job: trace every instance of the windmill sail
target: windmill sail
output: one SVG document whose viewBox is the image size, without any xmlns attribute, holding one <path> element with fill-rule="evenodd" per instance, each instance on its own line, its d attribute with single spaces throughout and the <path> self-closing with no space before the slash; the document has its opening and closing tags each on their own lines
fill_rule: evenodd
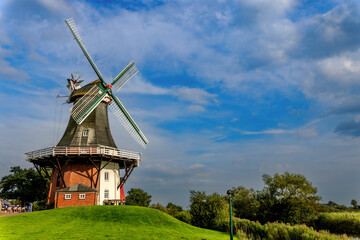
<svg viewBox="0 0 360 240">
<path fill-rule="evenodd" d="M 69 111 L 71 111 L 71 114 L 73 118 L 76 122 L 77 124 L 81 124 L 91 113 L 100 103 L 105 97 L 107 93 L 106 91 L 102 91 L 98 86 L 99 85 L 94 85 L 89 91 L 85 93 L 85 95 L 78 100 L 77 101 Z"/>
<path fill-rule="evenodd" d="M 132 60 L 128 65 L 128 66 L 123 69 L 114 79 L 112 84 L 114 88 L 115 86 L 116 91 L 120 91 L 118 90 L 131 78 L 139 71 Z"/>
<path fill-rule="evenodd" d="M 105 84 L 105 82 L 99 70 L 92 59 L 87 50 L 82 40 L 74 22 L 72 18 L 68 18 L 70 19 L 65 20 L 66 25 L 67 25 L 74 37 L 81 49 L 91 65 L 94 70 L 101 81 Z"/>
<path fill-rule="evenodd" d="M 115 115 L 120 122 L 121 122 L 124 127 L 129 133 L 141 146 L 145 148 L 148 141 L 147 139 L 135 122 L 117 97 L 115 97 L 113 102 L 109 105 L 109 107 Z"/>
<path fill-rule="evenodd" d="M 88 52 L 83 42 L 72 18 L 65 20 L 65 22 L 86 57 L 99 78 L 101 83 L 94 86 L 82 97 L 76 102 L 70 110 L 73 118 L 77 124 L 81 124 L 101 102 L 107 94 L 114 100 L 109 106 L 109 107 L 118 119 L 136 141 L 145 148 L 148 141 L 118 98 L 114 96 L 110 88 L 114 86 L 117 91 L 131 78 L 138 72 L 138 70 L 133 61 L 122 71 L 115 77 L 111 85 L 107 85 L 97 67 Z"/>
</svg>

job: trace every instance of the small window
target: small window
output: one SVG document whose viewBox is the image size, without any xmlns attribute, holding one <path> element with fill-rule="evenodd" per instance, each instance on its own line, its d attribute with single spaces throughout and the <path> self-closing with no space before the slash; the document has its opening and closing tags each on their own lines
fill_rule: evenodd
<svg viewBox="0 0 360 240">
<path fill-rule="evenodd" d="M 89 130 L 83 130 L 83 134 L 82 135 L 83 137 L 87 137 L 89 132 Z"/>
<path fill-rule="evenodd" d="M 109 190 L 105 189 L 107 190 L 104 190 L 104 198 L 107 199 L 109 198 Z"/>
<path fill-rule="evenodd" d="M 65 199 L 71 199 L 71 194 L 65 194 Z"/>
<path fill-rule="evenodd" d="M 86 194 L 79 194 L 79 199 L 85 199 L 86 198 Z"/>
<path fill-rule="evenodd" d="M 104 175 L 104 179 L 105 181 L 109 181 L 109 172 L 105 172 Z"/>
</svg>

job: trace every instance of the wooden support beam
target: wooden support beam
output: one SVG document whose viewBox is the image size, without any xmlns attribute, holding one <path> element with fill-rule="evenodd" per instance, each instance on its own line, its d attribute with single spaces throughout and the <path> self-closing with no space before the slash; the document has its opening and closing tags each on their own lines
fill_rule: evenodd
<svg viewBox="0 0 360 240">
<path fill-rule="evenodd" d="M 134 168 L 135 164 L 133 161 L 127 169 L 126 161 L 124 162 L 125 168 L 125 174 L 123 178 L 120 178 L 120 182 L 118 186 L 117 185 L 117 189 L 122 188 L 125 183 L 132 172 Z"/>
<path fill-rule="evenodd" d="M 35 168 L 40 176 L 42 180 L 46 182 L 46 185 L 47 189 L 50 189 L 50 186 L 44 178 L 43 178 L 41 166 L 37 165 L 38 164 L 33 164 Z"/>
<path fill-rule="evenodd" d="M 62 171 L 60 164 L 58 160 L 58 158 L 55 158 L 57 162 L 58 170 L 60 174 L 60 176 L 64 185 L 65 189 L 67 187 L 65 181 Z"/>
<path fill-rule="evenodd" d="M 51 180 L 51 176 L 49 175 L 48 170 L 46 167 L 44 167 L 42 168 L 48 178 Z"/>
<path fill-rule="evenodd" d="M 91 162 L 98 171 L 101 170 L 99 168 L 89 156 L 90 163 Z M 101 167 L 101 166 L 100 165 L 100 167 Z"/>
<path fill-rule="evenodd" d="M 96 180 L 94 184 L 96 190 L 97 186 L 99 179 L 100 170 L 98 170 L 97 173 Z M 102 163 L 102 159 L 101 157 L 100 164 L 100 168 Z"/>
</svg>

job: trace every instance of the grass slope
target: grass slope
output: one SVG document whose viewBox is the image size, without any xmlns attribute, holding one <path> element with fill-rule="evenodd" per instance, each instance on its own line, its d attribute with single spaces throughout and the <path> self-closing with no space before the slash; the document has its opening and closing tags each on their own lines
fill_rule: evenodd
<svg viewBox="0 0 360 240">
<path fill-rule="evenodd" d="M 225 233 L 194 227 L 178 220 L 158 210 L 149 208 L 130 206 L 88 206 L 80 207 L 64 208 L 9 216 L 0 218 L 0 239 L 78 239 L 89 239 L 93 240 L 98 239 L 159 239 L 200 239 L 213 240 L 229 239 L 229 235 Z"/>
</svg>

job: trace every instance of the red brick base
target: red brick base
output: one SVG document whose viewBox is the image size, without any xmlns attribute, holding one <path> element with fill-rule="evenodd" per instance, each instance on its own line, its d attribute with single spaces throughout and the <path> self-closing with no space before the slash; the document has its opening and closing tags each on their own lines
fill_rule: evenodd
<svg viewBox="0 0 360 240">
<path fill-rule="evenodd" d="M 63 192 L 57 192 L 55 195 L 55 208 L 70 207 L 76 206 L 80 206 L 97 205 L 97 193 L 95 192 L 67 192 L 69 193 Z M 65 194 L 71 194 L 71 199 L 65 199 Z M 79 199 L 79 194 L 85 194 L 85 199 Z"/>
</svg>

